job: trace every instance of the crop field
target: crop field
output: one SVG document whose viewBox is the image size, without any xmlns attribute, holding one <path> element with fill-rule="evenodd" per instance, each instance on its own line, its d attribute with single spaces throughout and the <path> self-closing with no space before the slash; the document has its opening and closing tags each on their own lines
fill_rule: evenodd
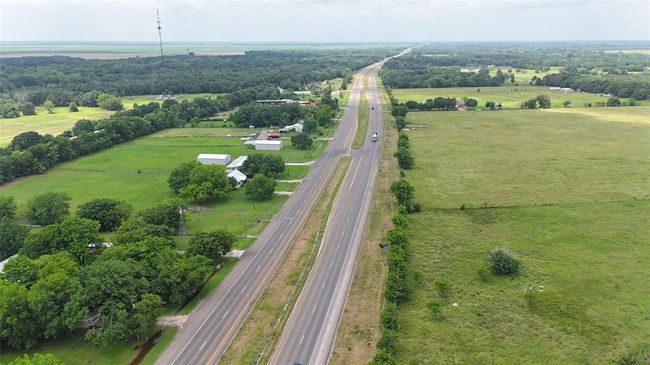
<svg viewBox="0 0 650 365">
<path fill-rule="evenodd" d="M 21 116 L 17 118 L 0 118 L 0 147 L 9 144 L 14 136 L 21 133 L 29 131 L 36 131 L 42 134 L 51 134 L 56 136 L 66 130 L 69 130 L 79 119 L 100 119 L 105 118 L 113 114 L 113 112 L 91 107 L 80 107 L 78 112 L 70 112 L 67 107 L 59 107 L 53 109 L 53 113 L 49 113 L 42 107 L 36 107 L 37 115 Z"/>
<path fill-rule="evenodd" d="M 36 195 L 50 191 L 67 192 L 72 198 L 71 205 L 73 210 L 80 204 L 95 198 L 111 198 L 120 199 L 132 204 L 135 210 L 152 206 L 162 201 L 179 198 L 166 184 L 170 171 L 182 162 L 194 160 L 199 153 L 229 153 L 233 158 L 254 152 L 244 147 L 239 137 L 247 136 L 252 130 L 229 128 L 188 128 L 165 130 L 100 152 L 58 165 L 45 174 L 18 180 L 2 187 L 2 194 L 16 197 L 18 205 L 24 205 L 27 200 Z M 188 232 L 226 227 L 236 233 L 257 234 L 286 200 L 286 196 L 277 196 L 270 200 L 261 202 L 251 202 L 245 195 L 242 189 L 229 194 L 225 200 L 207 207 L 191 206 L 186 219 L 186 228 Z M 325 148 L 326 142 L 316 140 L 311 150 L 299 150 L 292 147 L 289 141 L 285 141 L 285 148 L 278 153 L 288 162 L 304 162 L 316 159 Z M 281 179 L 299 179 L 305 176 L 308 170 L 307 166 L 289 166 Z"/>
<path fill-rule="evenodd" d="M 646 117 L 650 107 L 612 109 L 602 108 L 551 111 L 453 112 L 409 113 L 407 122 L 425 126 L 408 131 L 417 166 L 405 174 L 416 189 L 416 199 L 423 205 L 423 212 L 411 216 L 408 231 L 411 238 L 409 267 L 417 276 L 412 297 L 400 310 L 396 340 L 396 359 L 399 364 L 491 363 L 496 364 L 525 363 L 608 364 L 650 342 L 650 301 L 650 287 L 646 271 L 650 264 L 650 228 L 647 223 L 650 210 L 650 128 Z M 510 277 L 499 277 L 490 273 L 487 257 L 491 249 L 507 247 L 521 262 L 520 274 Z M 442 303 L 440 314 L 433 316 L 426 304 L 434 300 Z M 441 283 L 449 289 L 440 291 Z"/>
<path fill-rule="evenodd" d="M 549 96 L 551 100 L 552 108 L 561 108 L 564 101 L 571 101 L 572 107 L 582 107 L 589 103 L 606 102 L 608 98 L 606 97 L 593 94 L 574 92 L 566 94 L 560 91 L 551 90 L 547 87 L 539 86 L 503 86 L 501 87 L 480 87 L 432 88 L 394 89 L 392 94 L 401 102 L 412 100 L 422 102 L 439 96 L 443 97 L 470 98 L 475 98 L 478 102 L 478 108 L 483 108 L 486 101 L 502 102 L 503 108 L 512 109 L 520 109 L 520 103 L 526 100 L 534 98 L 541 94 Z M 648 105 L 648 101 L 636 101 L 640 105 Z M 629 102 L 629 99 L 621 99 L 622 102 Z"/>
</svg>

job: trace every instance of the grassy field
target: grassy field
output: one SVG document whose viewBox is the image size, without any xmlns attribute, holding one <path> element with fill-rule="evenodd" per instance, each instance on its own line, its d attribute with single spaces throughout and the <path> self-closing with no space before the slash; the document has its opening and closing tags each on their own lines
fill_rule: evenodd
<svg viewBox="0 0 650 365">
<path fill-rule="evenodd" d="M 69 130 L 79 119 L 101 119 L 110 116 L 114 112 L 90 107 L 79 107 L 79 112 L 72 113 L 65 107 L 54 108 L 53 113 L 49 113 L 42 107 L 36 107 L 37 115 L 29 116 L 21 116 L 17 118 L 4 118 L 0 119 L 0 146 L 9 144 L 14 136 L 21 133 L 29 131 L 36 131 L 42 134 L 51 134 L 56 136 L 66 130 Z"/>
<path fill-rule="evenodd" d="M 648 218 L 650 214 L 650 125 L 645 117 L 650 109 L 638 107 L 612 111 L 605 108 L 564 111 L 515 111 L 464 113 L 409 113 L 407 120 L 427 127 L 408 131 L 417 167 L 406 174 L 416 188 L 416 196 L 424 211 L 411 217 L 408 230 L 411 238 L 409 266 L 418 278 L 412 298 L 400 311 L 396 346 L 397 364 L 506 364 L 517 363 L 608 364 L 642 345 L 650 343 L 650 285 L 646 277 L 650 259 Z M 520 274 L 513 277 L 497 277 L 489 273 L 487 255 L 493 248 L 508 247 L 522 262 Z M 433 318 L 426 304 L 439 299 L 443 304 L 440 317 Z M 439 283 L 446 283 L 451 290 L 446 298 L 437 290 Z"/>
<path fill-rule="evenodd" d="M 531 69 L 519 69 L 519 70 L 506 66 L 501 67 L 493 67 L 489 68 L 490 74 L 492 76 L 496 75 L 497 70 L 501 69 L 505 74 L 509 69 L 513 71 L 515 75 L 515 83 L 519 85 L 527 85 L 534 75 L 539 78 L 543 78 L 546 74 L 557 73 L 560 71 L 560 67 L 551 67 L 549 71 L 537 72 Z M 510 84 L 509 79 L 506 83 L 506 85 Z"/>
<path fill-rule="evenodd" d="M 142 209 L 170 199 L 179 198 L 168 188 L 167 179 L 172 169 L 182 162 L 195 159 L 198 153 L 229 153 L 233 158 L 253 152 L 245 147 L 238 137 L 247 135 L 252 132 L 247 129 L 219 128 L 189 128 L 185 129 L 169 129 L 100 152 L 58 165 L 44 174 L 17 180 L 2 187 L 2 194 L 15 197 L 19 205 L 23 206 L 27 200 L 38 194 L 51 191 L 67 192 L 72 198 L 71 204 L 73 208 L 94 198 L 104 197 L 126 200 L 136 209 Z M 268 201 L 252 203 L 245 195 L 242 189 L 229 194 L 225 200 L 208 207 L 191 207 L 186 219 L 187 232 L 225 227 L 236 233 L 258 234 L 265 224 L 282 205 L 287 198 L 279 195 Z M 312 150 L 298 150 L 288 144 L 279 154 L 288 162 L 301 162 L 314 160 L 325 148 L 325 141 L 316 141 Z M 288 166 L 283 178 L 290 179 L 302 178 L 309 171 L 307 166 Z"/>
<path fill-rule="evenodd" d="M 408 132 L 413 142 L 417 169 L 409 174 L 415 187 L 422 195 L 420 200 L 424 207 L 457 208 L 464 204 L 473 207 L 488 205 L 520 205 L 630 199 L 647 197 L 650 173 L 650 123 L 644 116 L 650 113 L 649 106 L 617 109 L 591 108 L 564 110 L 527 110 L 464 112 L 425 112 L 408 114 L 408 122 L 426 126 Z"/>
<path fill-rule="evenodd" d="M 560 91 L 551 90 L 547 87 L 539 86 L 505 86 L 501 87 L 479 87 L 433 88 L 393 89 L 394 96 L 401 102 L 412 100 L 422 102 L 439 96 L 444 97 L 452 97 L 461 98 L 465 97 L 477 99 L 478 103 L 478 108 L 482 109 L 487 101 L 502 102 L 503 108 L 512 109 L 519 109 L 521 102 L 535 97 L 541 94 L 549 96 L 551 100 L 552 108 L 561 108 L 564 101 L 571 101 L 573 107 L 582 107 L 587 103 L 606 102 L 607 97 L 592 94 L 575 92 L 566 94 Z M 640 105 L 648 105 L 648 101 L 636 101 Z M 621 101 L 627 102 L 630 100 L 625 98 Z"/>
<path fill-rule="evenodd" d="M 135 102 L 139 105 L 145 105 L 153 101 L 154 102 L 162 103 L 162 100 L 155 99 L 157 95 L 154 96 L 150 95 L 136 95 L 132 96 L 128 96 L 120 97 L 125 108 L 126 109 L 132 109 Z M 175 95 L 175 100 L 180 102 L 184 100 L 190 101 L 198 97 L 213 97 L 225 94 L 213 94 L 203 93 L 201 94 L 183 94 Z"/>
</svg>

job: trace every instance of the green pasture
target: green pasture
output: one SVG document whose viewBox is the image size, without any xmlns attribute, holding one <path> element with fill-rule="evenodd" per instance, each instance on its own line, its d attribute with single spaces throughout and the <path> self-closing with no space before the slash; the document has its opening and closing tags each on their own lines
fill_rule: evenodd
<svg viewBox="0 0 650 365">
<path fill-rule="evenodd" d="M 560 72 L 560 67 L 552 67 L 547 71 L 543 71 L 537 72 L 531 69 L 518 69 L 507 66 L 488 67 L 491 76 L 495 76 L 498 69 L 502 69 L 502 72 L 507 73 L 510 69 L 515 75 L 515 84 L 520 86 L 527 85 L 534 76 L 537 76 L 537 78 L 542 78 L 546 75 Z M 506 86 L 511 85 L 509 78 L 504 85 Z"/>
<path fill-rule="evenodd" d="M 406 177 L 415 187 L 417 200 L 424 210 L 409 219 L 409 267 L 416 280 L 412 297 L 400 310 L 396 335 L 396 362 L 400 364 L 510 364 L 515 363 L 610 364 L 650 341 L 650 284 L 647 279 L 647 268 L 650 264 L 650 230 L 648 226 L 650 207 L 650 124 L 647 119 L 650 108 L 591 108 L 547 110 L 510 110 L 495 112 L 434 112 L 408 113 L 407 122 L 421 126 L 407 132 L 415 158 L 415 168 L 406 172 Z M 490 273 L 487 257 L 491 249 L 507 247 L 521 262 L 521 272 L 513 277 L 497 277 Z M 434 301 L 442 304 L 440 314 L 434 317 L 426 304 Z M 440 291 L 441 282 L 450 289 L 445 294 Z"/>
<path fill-rule="evenodd" d="M 165 100 L 156 99 L 158 95 L 135 95 L 129 96 L 120 97 L 125 108 L 126 109 L 132 109 L 134 103 L 140 105 L 145 105 L 151 102 L 161 103 Z M 219 95 L 225 95 L 215 93 L 211 94 L 207 93 L 202 93 L 198 94 L 183 94 L 175 95 L 175 100 L 180 102 L 184 100 L 190 101 L 198 97 L 215 97 Z"/>
<path fill-rule="evenodd" d="M 499 87 L 471 87 L 435 88 L 393 89 L 393 95 L 401 102 L 405 102 L 411 100 L 421 102 L 438 97 L 475 98 L 478 102 L 478 108 L 483 109 L 486 101 L 502 102 L 503 108 L 510 109 L 519 109 L 521 102 L 535 97 L 542 94 L 549 96 L 551 100 L 552 108 L 563 108 L 562 102 L 569 100 L 573 107 L 583 107 L 588 103 L 606 102 L 608 97 L 585 93 L 574 92 L 566 93 L 556 90 L 551 90 L 547 87 L 539 86 L 506 86 Z M 636 101 L 640 105 L 648 105 L 648 101 Z M 629 102 L 629 99 L 622 98 L 622 102 Z"/>
<path fill-rule="evenodd" d="M 113 111 L 108 111 L 93 107 L 80 107 L 78 112 L 70 112 L 67 107 L 59 107 L 53 109 L 53 113 L 49 113 L 42 107 L 36 107 L 36 115 L 21 116 L 16 118 L 0 118 L 0 146 L 9 144 L 14 136 L 21 133 L 29 131 L 36 131 L 42 134 L 58 135 L 64 131 L 71 129 L 78 120 L 85 119 L 100 119 L 105 118 L 113 114 Z"/>
<path fill-rule="evenodd" d="M 462 205 L 477 207 L 481 206 L 528 205 L 609 200 L 626 200 L 647 198 L 650 193 L 650 121 L 645 116 L 650 114 L 650 107 L 630 107 L 626 108 L 591 108 L 551 110 L 518 110 L 459 112 L 414 112 L 408 114 L 406 122 L 420 126 L 407 132 L 411 140 L 416 168 L 407 174 L 415 187 L 418 200 L 427 208 L 458 208 Z"/>
<path fill-rule="evenodd" d="M 113 147 L 109 149 L 65 163 L 59 164 L 44 174 L 18 180 L 1 187 L 2 194 L 15 197 L 19 205 L 23 206 L 32 196 L 51 191 L 67 192 L 72 198 L 71 204 L 73 211 L 79 204 L 101 197 L 125 200 L 136 209 L 150 207 L 162 201 L 180 198 L 166 185 L 170 171 L 182 162 L 194 160 L 199 153 L 229 153 L 233 159 L 241 155 L 250 154 L 255 152 L 245 147 L 239 137 L 248 135 L 251 130 L 230 128 L 187 128 L 183 129 L 170 129 Z M 231 193 L 223 201 L 204 207 L 190 205 L 186 225 L 188 232 L 226 227 L 235 233 L 255 234 L 260 232 L 265 224 L 286 200 L 286 196 L 277 196 L 270 200 L 261 202 L 251 202 L 245 195 L 243 189 Z M 287 162 L 304 162 L 316 159 L 325 148 L 326 142 L 316 141 L 312 150 L 297 150 L 287 141 L 285 148 L 280 152 L 267 151 L 281 155 Z M 281 179 L 299 179 L 305 176 L 308 170 L 308 166 L 287 166 L 287 171 L 282 175 Z"/>
</svg>

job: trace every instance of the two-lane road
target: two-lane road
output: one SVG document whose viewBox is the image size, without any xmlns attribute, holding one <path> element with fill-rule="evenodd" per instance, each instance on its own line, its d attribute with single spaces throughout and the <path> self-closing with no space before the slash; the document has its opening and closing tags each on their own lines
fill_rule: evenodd
<svg viewBox="0 0 650 365">
<path fill-rule="evenodd" d="M 200 305 L 190 316 L 177 336 L 160 357 L 155 364 L 164 365 L 215 364 L 225 351 L 271 278 L 278 268 L 288 249 L 303 226 L 309 214 L 325 187 L 333 172 L 340 157 L 348 153 L 356 128 L 359 99 L 362 83 L 358 73 L 355 77 L 348 105 L 334 137 L 323 154 L 311 168 L 307 176 L 252 246 L 247 250 L 233 270 L 215 292 Z"/>
<path fill-rule="evenodd" d="M 371 142 L 372 131 L 383 132 L 383 118 L 376 81 L 376 76 L 382 64 L 378 64 L 364 69 L 361 73 L 368 76 L 366 93 L 371 107 L 369 117 L 366 141 L 362 149 L 352 152 L 353 159 L 333 205 L 316 261 L 274 351 L 270 361 L 272 365 L 301 364 L 326 364 L 329 358 L 351 283 L 358 254 L 363 240 L 382 149 L 381 134 L 377 142 Z"/>
</svg>

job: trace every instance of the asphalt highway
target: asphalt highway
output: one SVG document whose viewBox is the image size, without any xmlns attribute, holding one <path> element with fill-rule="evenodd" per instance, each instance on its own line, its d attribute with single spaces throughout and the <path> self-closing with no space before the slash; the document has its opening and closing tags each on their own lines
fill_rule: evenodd
<svg viewBox="0 0 650 365">
<path fill-rule="evenodd" d="M 352 158 L 348 171 L 339 189 L 332 208 L 317 258 L 271 357 L 269 364 L 326 364 L 329 358 L 351 283 L 358 254 L 363 240 L 382 149 L 382 137 L 380 133 L 377 143 L 371 141 L 372 133 L 383 131 L 383 118 L 376 81 L 381 64 L 377 64 L 363 69 L 358 76 L 367 75 L 368 79 L 366 91 L 370 108 L 367 134 L 364 145 L 361 149 L 351 152 Z M 356 108 L 350 111 L 357 117 Z"/>
<path fill-rule="evenodd" d="M 376 73 L 377 67 L 369 66 L 355 75 L 350 97 L 348 104 L 333 139 L 321 156 L 311 167 L 309 173 L 252 246 L 244 253 L 232 271 L 216 290 L 192 312 L 182 329 L 155 363 L 161 365 L 213 364 L 218 362 L 266 286 L 281 263 L 284 256 L 298 234 L 333 173 L 339 159 L 348 153 L 356 130 L 360 94 L 363 87 L 360 74 Z M 369 156 L 379 150 L 379 142 L 364 150 L 365 158 L 358 159 L 351 165 L 359 171 L 356 179 L 354 194 L 351 189 L 346 195 L 355 195 L 355 208 L 366 200 L 365 195 L 369 195 L 368 189 L 357 198 L 359 183 L 366 181 L 371 173 L 369 169 L 376 170 L 376 158 Z M 363 228 L 354 232 L 350 231 L 346 232 L 346 240 L 353 234 L 359 239 L 363 234 Z M 377 107 L 372 121 L 377 125 L 378 112 Z M 347 216 L 360 214 L 356 211 L 345 215 Z M 365 188 L 372 189 L 371 185 L 365 184 Z M 348 251 L 347 243 L 342 251 Z M 347 176 L 346 181 L 350 182 L 351 177 Z M 372 163 L 372 167 L 365 166 Z"/>
</svg>

